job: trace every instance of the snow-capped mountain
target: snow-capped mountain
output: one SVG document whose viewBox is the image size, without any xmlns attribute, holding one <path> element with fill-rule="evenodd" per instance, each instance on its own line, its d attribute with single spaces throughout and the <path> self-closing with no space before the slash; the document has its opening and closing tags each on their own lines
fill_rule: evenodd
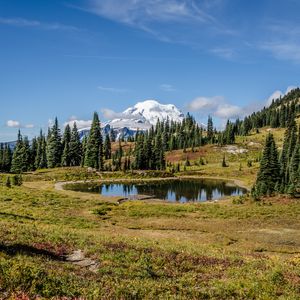
<svg viewBox="0 0 300 300">
<path fill-rule="evenodd" d="M 180 122 L 184 119 L 184 115 L 176 106 L 172 104 L 168 104 L 164 105 L 154 100 L 145 100 L 147 101 L 137 103 L 134 107 L 128 108 L 122 113 L 126 116 L 139 118 L 148 122 L 152 125 L 156 125 L 158 120 L 165 120 L 168 118 L 173 121 Z"/>
<path fill-rule="evenodd" d="M 173 104 L 162 104 L 154 100 L 145 100 L 147 101 L 140 102 L 121 113 L 119 118 L 117 118 L 102 124 L 102 133 L 105 134 L 109 133 L 113 131 L 117 139 L 122 138 L 127 138 L 134 135 L 138 131 L 144 131 L 150 129 L 151 126 L 156 124 L 158 120 L 162 120 L 161 121 L 169 119 L 171 121 L 181 122 L 184 118 L 184 114 Z M 88 134 L 90 128 L 87 128 L 80 130 L 81 136 L 82 137 Z"/>
</svg>

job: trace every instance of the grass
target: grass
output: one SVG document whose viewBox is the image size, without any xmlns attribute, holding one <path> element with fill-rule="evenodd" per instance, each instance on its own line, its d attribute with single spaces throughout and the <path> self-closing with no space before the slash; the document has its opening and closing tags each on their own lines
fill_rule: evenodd
<svg viewBox="0 0 300 300">
<path fill-rule="evenodd" d="M 88 299 L 153 299 L 272 299 L 276 298 L 295 299 L 299 298 L 300 250 L 300 207 L 296 200 L 288 199 L 273 199 L 263 203 L 254 203 L 247 199 L 241 204 L 233 204 L 231 199 L 216 203 L 188 204 L 171 204 L 163 202 L 130 201 L 117 205 L 115 199 L 107 199 L 100 196 L 66 191 L 54 191 L 52 183 L 42 182 L 26 182 L 23 187 L 0 188 L 0 209 L 1 213 L 0 232 L 0 297 L 8 295 L 13 298 L 22 293 L 31 299 L 38 295 L 43 299 L 66 296 L 70 298 L 81 297 Z M 99 270 L 95 273 L 62 260 L 62 256 L 78 249 L 82 249 L 87 256 L 99 261 Z"/>
<path fill-rule="evenodd" d="M 154 173 L 148 172 L 99 174 L 79 168 L 64 168 L 34 172 L 24 175 L 24 186 L 8 188 L 0 184 L 0 299 L 200 299 L 300 299 L 300 209 L 299 200 L 277 197 L 254 202 L 246 196 L 207 203 L 169 203 L 161 201 L 129 201 L 118 204 L 119 197 L 106 198 L 100 195 L 53 189 L 57 180 L 78 180 L 103 179 L 135 178 L 141 180 L 154 177 L 169 177 L 168 173 Z M 183 163 L 189 154 L 192 164 L 182 175 L 226 177 L 241 181 L 250 186 L 254 182 L 258 166 L 255 160 L 259 154 L 266 130 L 257 135 L 247 137 L 247 141 L 238 140 L 238 146 L 249 151 L 243 154 L 225 154 L 229 168 L 221 168 L 222 149 L 207 145 L 196 152 L 173 151 L 167 155 L 170 160 Z M 98 270 L 94 272 L 66 261 L 63 257 L 80 248 L 87 257 L 99 262 Z M 209 162 L 203 166 L 195 165 L 200 156 Z M 246 165 L 248 159 L 254 160 L 251 168 Z M 6 175 L 1 175 L 4 184 Z"/>
</svg>

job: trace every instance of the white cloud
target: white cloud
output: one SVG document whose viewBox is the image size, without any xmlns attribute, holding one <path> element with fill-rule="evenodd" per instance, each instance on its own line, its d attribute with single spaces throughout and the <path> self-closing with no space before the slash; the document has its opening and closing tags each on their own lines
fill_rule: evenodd
<svg viewBox="0 0 300 300">
<path fill-rule="evenodd" d="M 92 120 L 71 120 L 69 121 L 64 123 L 64 127 L 66 127 L 68 125 L 72 128 L 74 124 L 75 122 L 77 127 L 79 129 L 87 128 L 91 126 L 92 122 Z"/>
<path fill-rule="evenodd" d="M 297 88 L 297 86 L 288 86 L 286 90 L 285 95 L 286 95 L 293 90 Z"/>
<path fill-rule="evenodd" d="M 299 39 L 300 31 L 300 26 L 293 22 L 285 21 L 275 21 L 270 23 L 265 27 L 268 35 L 268 39 L 264 42 L 261 43 L 260 48 L 269 52 L 276 58 L 282 60 L 287 60 L 292 61 L 296 63 L 300 63 L 300 43 Z"/>
<path fill-rule="evenodd" d="M 160 41 L 170 43 L 175 43 L 200 47 L 206 50 L 208 48 L 202 44 L 203 36 L 208 35 L 232 35 L 237 33 L 220 23 L 220 19 L 213 17 L 214 10 L 214 6 L 218 6 L 222 0 L 214 1 L 213 5 L 207 5 L 207 1 L 183 0 L 84 0 L 85 5 L 80 7 L 76 6 L 71 7 L 80 9 L 107 19 L 133 27 L 143 31 Z M 175 32 L 172 27 L 173 24 L 180 24 Z"/>
<path fill-rule="evenodd" d="M 293 61 L 297 63 L 300 63 L 300 43 L 296 42 L 285 41 L 281 40 L 281 41 L 272 42 L 264 43 L 261 47 L 261 48 L 270 52 L 271 52 L 274 57 L 278 59 L 289 60 Z"/>
<path fill-rule="evenodd" d="M 71 26 L 55 22 L 56 23 L 45 23 L 35 20 L 30 20 L 22 18 L 6 18 L 0 17 L 0 24 L 1 24 L 18 27 L 29 27 L 42 29 L 47 30 L 58 30 L 73 31 L 77 31 L 79 30 L 76 26 Z"/>
<path fill-rule="evenodd" d="M 196 98 L 187 105 L 187 108 L 192 111 L 207 110 L 211 110 L 217 108 L 219 104 L 220 103 L 224 101 L 224 98 L 221 96 L 217 96 L 213 97 L 198 97 Z"/>
<path fill-rule="evenodd" d="M 6 122 L 6 126 L 8 127 L 15 128 L 20 128 L 21 126 L 19 121 L 13 120 L 9 120 Z"/>
<path fill-rule="evenodd" d="M 122 113 L 118 113 L 110 109 L 105 109 L 105 108 L 101 110 L 102 113 L 105 118 L 108 119 L 122 118 L 126 116 Z"/>
<path fill-rule="evenodd" d="M 284 94 L 281 90 L 277 90 L 275 91 L 267 98 L 266 103 L 267 106 L 271 105 L 273 100 L 277 100 L 277 99 L 286 95 L 291 91 L 296 88 L 298 87 L 296 86 L 288 86 Z"/>
<path fill-rule="evenodd" d="M 216 96 L 214 97 L 199 97 L 190 102 L 187 107 L 190 111 L 199 112 L 205 115 L 209 114 L 213 116 L 217 117 L 221 119 L 232 119 L 244 117 L 246 113 L 246 109 L 233 104 L 226 103 L 224 97 L 220 96 Z"/>
<path fill-rule="evenodd" d="M 266 102 L 266 103 L 267 106 L 271 105 L 272 101 L 277 99 L 283 96 L 284 94 L 281 92 L 283 91 L 277 90 L 273 92 L 268 98 Z"/>
<path fill-rule="evenodd" d="M 26 129 L 34 128 L 34 125 L 32 124 L 27 124 L 25 125 L 18 121 L 14 120 L 9 120 L 6 122 L 6 126 L 12 128 L 28 128 Z"/>
<path fill-rule="evenodd" d="M 119 93 L 123 93 L 128 91 L 129 90 L 112 87 L 109 87 L 99 86 L 97 88 L 102 91 L 106 92 Z"/>
<path fill-rule="evenodd" d="M 225 119 L 233 119 L 240 118 L 245 115 L 245 110 L 241 107 L 234 105 L 224 103 L 218 106 L 216 112 L 215 110 L 214 115 L 220 118 Z"/>
<path fill-rule="evenodd" d="M 160 89 L 166 92 L 173 92 L 177 90 L 172 86 L 173 85 L 168 84 L 161 84 L 160 87 Z"/>
<path fill-rule="evenodd" d="M 152 21 L 161 21 L 165 22 L 172 21 L 178 21 L 182 22 L 185 21 L 189 22 L 193 20 L 204 22 L 214 19 L 202 10 L 194 1 L 164 0 L 87 0 L 88 5 L 87 10 L 95 14 L 111 19 L 115 21 L 137 26 L 142 28 L 144 23 L 145 24 Z"/>
</svg>

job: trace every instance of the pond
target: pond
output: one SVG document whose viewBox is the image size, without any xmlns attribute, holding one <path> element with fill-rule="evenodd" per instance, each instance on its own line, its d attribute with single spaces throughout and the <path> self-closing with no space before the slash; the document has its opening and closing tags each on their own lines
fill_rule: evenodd
<svg viewBox="0 0 300 300">
<path fill-rule="evenodd" d="M 65 188 L 70 190 L 77 191 L 94 193 L 98 193 L 104 196 L 121 196 L 130 199 L 135 199 L 135 195 L 143 195 L 152 197 L 157 199 L 161 199 L 176 202 L 183 202 L 198 201 L 200 202 L 219 199 L 225 196 L 236 196 L 245 194 L 247 190 L 230 182 L 221 180 L 203 179 L 181 179 L 179 180 L 169 180 L 140 182 L 129 182 L 94 183 L 75 183 L 66 185 Z"/>
</svg>

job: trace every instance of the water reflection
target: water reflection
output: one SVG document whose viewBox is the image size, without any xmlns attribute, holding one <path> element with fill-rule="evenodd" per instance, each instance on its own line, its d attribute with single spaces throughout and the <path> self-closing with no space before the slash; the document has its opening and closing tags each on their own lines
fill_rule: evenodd
<svg viewBox="0 0 300 300">
<path fill-rule="evenodd" d="M 171 180 L 158 182 L 138 183 L 107 183 L 103 184 L 81 183 L 69 185 L 68 188 L 77 191 L 99 193 L 105 196 L 121 196 L 128 197 L 139 194 L 153 196 L 153 197 L 170 201 L 182 202 L 195 201 L 203 201 L 219 199 L 225 196 L 234 196 L 246 193 L 245 189 L 221 180 L 210 180 L 206 179 L 200 180 L 186 180 Z"/>
</svg>

